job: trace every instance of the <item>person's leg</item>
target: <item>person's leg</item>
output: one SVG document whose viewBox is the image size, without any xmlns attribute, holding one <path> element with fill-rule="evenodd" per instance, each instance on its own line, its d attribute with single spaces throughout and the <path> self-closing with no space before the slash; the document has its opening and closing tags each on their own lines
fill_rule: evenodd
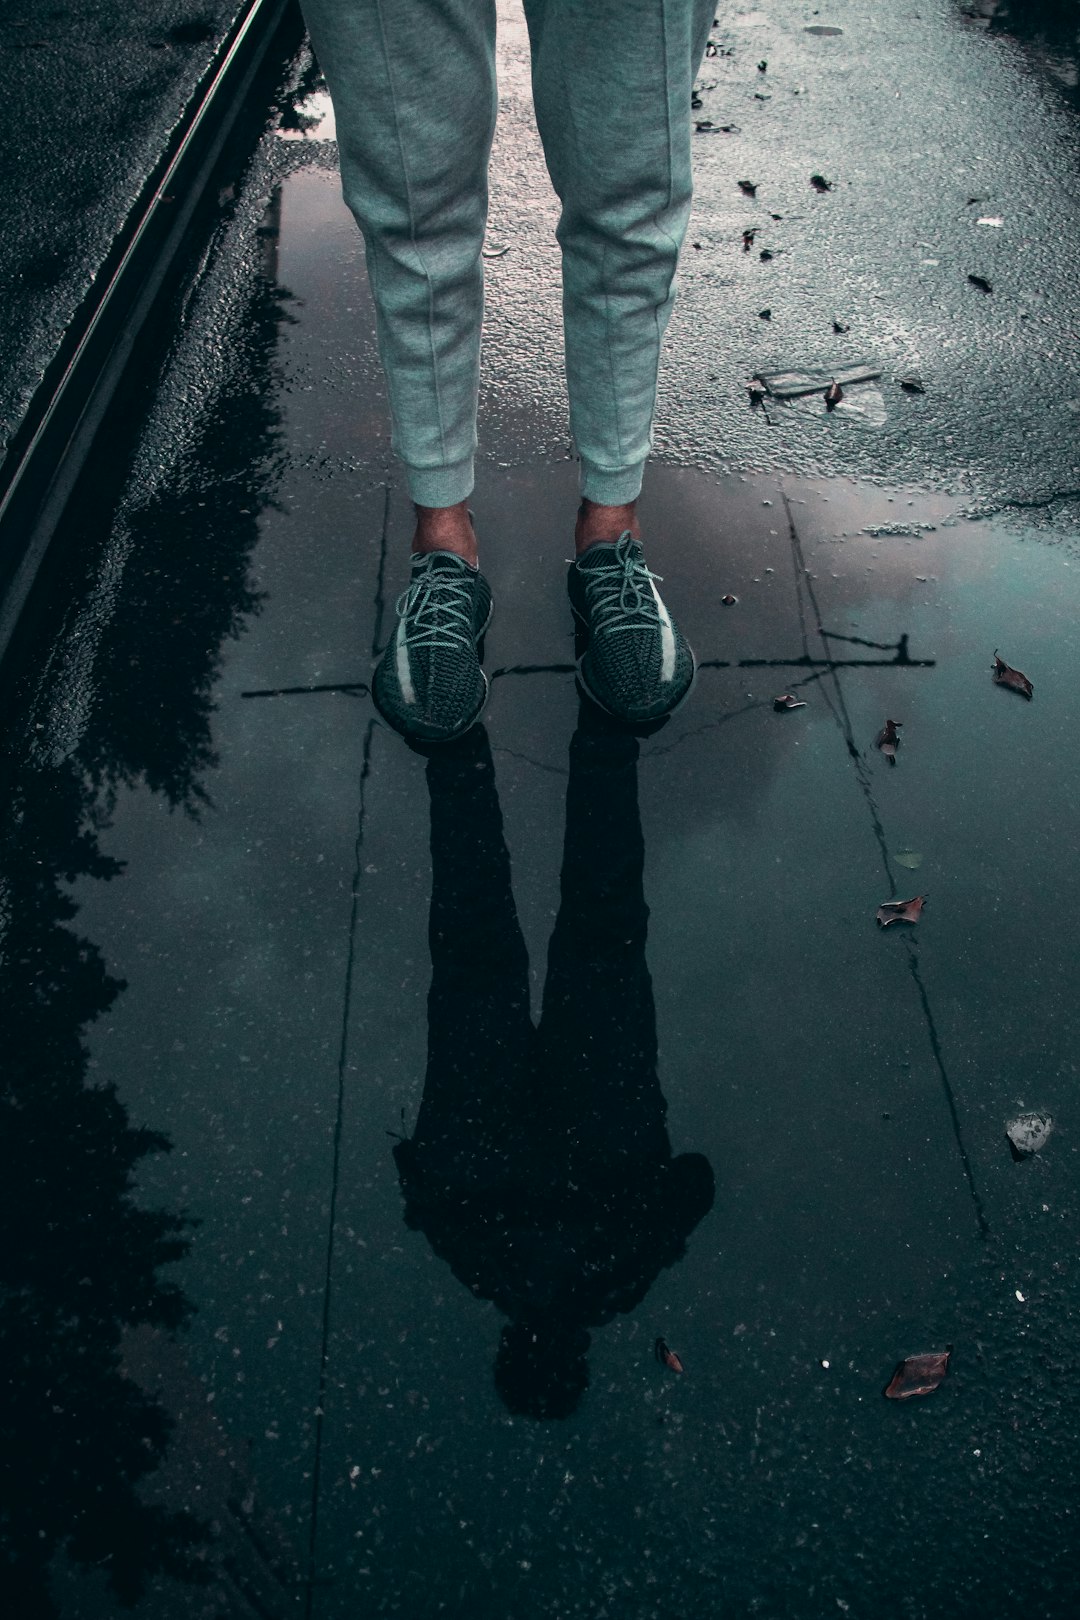
<svg viewBox="0 0 1080 1620">
<path fill-rule="evenodd" d="M 691 203 L 691 92 L 715 12 L 712 0 L 524 0 L 532 40 L 534 104 L 549 171 L 563 207 L 557 234 L 562 248 L 567 379 L 573 435 L 581 458 L 583 507 L 578 538 L 586 544 L 635 533 L 634 517 L 625 510 L 637 499 L 649 446 L 661 342 L 673 302 L 672 284 Z"/>
<path fill-rule="evenodd" d="M 305 21 L 334 102 L 344 195 L 363 233 L 393 422 L 393 447 L 405 465 L 410 493 L 417 506 L 419 549 L 428 549 L 428 531 L 439 531 L 440 547 L 467 555 L 472 542 L 465 501 L 472 487 L 482 306 L 482 251 L 487 209 L 487 168 L 496 115 L 495 0 L 301 0 Z"/>
<path fill-rule="evenodd" d="M 393 423 L 393 446 L 404 464 L 416 515 L 410 585 L 398 602 L 398 625 L 373 675 L 372 698 L 388 725 L 408 736 L 429 741 L 449 740 L 469 729 L 483 709 L 489 687 L 479 662 L 479 644 L 491 612 L 491 593 L 477 566 L 476 541 L 466 503 L 473 481 L 482 307 L 482 251 L 487 209 L 487 168 L 496 115 L 494 0 L 311 0 L 301 0 L 312 43 L 334 101 L 344 194 L 363 234 Z"/>
<path fill-rule="evenodd" d="M 713 16 L 713 0 L 526 0 L 532 50 L 534 104 L 549 171 L 563 206 L 557 233 L 562 248 L 566 365 L 572 431 L 581 460 L 582 498 L 574 537 L 578 559 L 567 575 L 571 605 L 588 643 L 578 665 L 581 686 L 600 707 L 626 722 L 654 721 L 670 713 L 688 696 L 696 672 L 692 652 L 660 597 L 640 544 L 636 505 L 649 448 L 661 342 L 673 301 L 673 280 L 691 202 L 690 99 Z"/>
</svg>

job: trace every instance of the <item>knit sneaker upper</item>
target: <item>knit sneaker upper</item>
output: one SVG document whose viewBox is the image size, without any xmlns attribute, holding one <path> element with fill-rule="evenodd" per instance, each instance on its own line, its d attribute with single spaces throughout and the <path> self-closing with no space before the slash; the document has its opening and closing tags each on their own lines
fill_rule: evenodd
<svg viewBox="0 0 1080 1620">
<path fill-rule="evenodd" d="M 413 556 L 410 584 L 397 601 L 398 625 L 375 670 L 372 691 L 377 708 L 390 725 L 407 736 L 430 740 L 450 739 L 472 726 L 486 702 L 487 680 L 479 664 L 477 645 L 491 617 L 491 591 L 484 576 L 453 552 L 437 551 Z"/>
<path fill-rule="evenodd" d="M 695 668 L 691 649 L 671 617 L 656 588 L 657 576 L 646 567 L 642 545 L 626 531 L 617 542 L 592 545 L 568 570 L 568 589 L 573 609 L 588 630 L 588 646 L 578 665 L 583 686 L 599 705 L 623 720 L 642 722 L 667 714 L 685 697 L 693 680 Z"/>
</svg>

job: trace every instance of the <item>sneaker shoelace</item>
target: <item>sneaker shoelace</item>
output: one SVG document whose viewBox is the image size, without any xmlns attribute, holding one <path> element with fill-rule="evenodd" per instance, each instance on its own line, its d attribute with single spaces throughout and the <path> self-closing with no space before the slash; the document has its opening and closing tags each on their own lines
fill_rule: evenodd
<svg viewBox="0 0 1080 1620">
<path fill-rule="evenodd" d="M 663 577 L 649 570 L 642 559 L 633 554 L 634 541 L 628 530 L 617 541 L 614 555 L 615 566 L 582 570 L 593 616 L 593 630 L 603 630 L 610 634 L 621 631 L 654 630 L 660 626 L 660 615 L 656 597 L 650 587 L 652 581 L 662 581 Z"/>
<path fill-rule="evenodd" d="M 424 565 L 396 602 L 396 612 L 406 623 L 405 644 L 410 650 L 423 647 L 446 650 L 473 647 L 471 586 L 468 580 L 455 572 Z"/>
</svg>

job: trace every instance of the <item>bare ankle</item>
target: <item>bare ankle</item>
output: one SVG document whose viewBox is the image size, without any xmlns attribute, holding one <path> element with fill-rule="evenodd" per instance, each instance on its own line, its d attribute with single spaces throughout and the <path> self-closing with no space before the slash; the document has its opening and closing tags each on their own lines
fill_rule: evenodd
<svg viewBox="0 0 1080 1620">
<path fill-rule="evenodd" d="M 578 511 L 575 533 L 576 549 L 578 556 L 591 545 L 602 542 L 612 542 L 617 540 L 627 531 L 636 539 L 640 539 L 640 530 L 636 513 L 637 501 L 614 506 L 604 505 L 583 498 Z"/>
<path fill-rule="evenodd" d="M 462 501 L 453 506 L 438 508 L 415 506 L 417 520 L 411 547 L 413 554 L 442 550 L 455 553 L 475 567 L 478 562 L 477 540 L 466 502 Z"/>
</svg>

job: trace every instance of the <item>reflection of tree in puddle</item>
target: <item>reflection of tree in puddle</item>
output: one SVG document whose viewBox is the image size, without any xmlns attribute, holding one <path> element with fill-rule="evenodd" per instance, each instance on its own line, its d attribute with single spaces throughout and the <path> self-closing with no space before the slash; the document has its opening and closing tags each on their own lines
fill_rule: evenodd
<svg viewBox="0 0 1080 1620">
<path fill-rule="evenodd" d="M 58 1614 L 49 1591 L 49 1565 L 62 1549 L 76 1566 L 98 1567 L 121 1602 L 135 1603 L 151 1578 L 163 1574 L 204 1583 L 220 1576 L 211 1530 L 186 1510 L 187 1490 L 154 1488 L 167 1505 L 150 1505 L 140 1487 L 165 1460 L 174 1426 L 167 1352 L 146 1358 L 145 1345 L 171 1335 L 195 1309 L 159 1269 L 185 1255 L 190 1224 L 181 1214 L 140 1208 L 134 1193 L 141 1159 L 170 1148 L 162 1134 L 132 1122 L 107 1073 L 91 1074 L 85 1032 L 123 992 L 95 944 L 69 927 L 78 910 L 66 887 L 85 878 L 115 881 L 124 869 L 98 846 L 118 786 L 141 783 L 194 812 L 206 798 L 205 776 L 215 763 L 210 724 L 223 644 L 259 606 L 247 574 L 261 510 L 272 497 L 277 431 L 271 376 L 281 315 L 281 294 L 255 254 L 238 328 L 229 334 L 235 356 L 206 401 L 188 446 L 153 493 L 136 501 L 124 489 L 136 446 L 115 443 L 94 469 L 94 502 L 79 503 L 80 553 L 93 559 L 79 585 L 93 597 L 58 643 L 47 682 L 33 699 L 37 726 L 12 728 L 33 742 L 13 748 L 0 831 L 0 993 L 6 1013 L 0 1203 L 4 1234 L 0 1330 L 2 1368 L 0 1539 L 8 1565 L 7 1591 L 21 1590 L 20 1614 Z M 119 577 L 104 591 L 110 545 L 122 530 L 128 540 Z M 226 1508 L 204 1489 L 194 1501 L 220 1519 Z"/>
<path fill-rule="evenodd" d="M 174 804 L 191 808 L 206 796 L 202 780 L 217 764 L 211 738 L 214 693 L 226 641 L 236 638 L 261 602 L 248 577 L 249 560 L 258 538 L 259 515 L 272 498 L 277 427 L 271 371 L 282 314 L 280 290 L 264 283 L 250 305 L 243 326 L 229 342 L 246 359 L 210 408 L 200 438 L 169 480 L 138 507 L 123 514 L 129 545 L 120 592 L 96 651 L 89 722 L 78 745 L 78 758 L 96 783 L 110 788 L 142 782 Z"/>
<path fill-rule="evenodd" d="M 49 1614 L 44 1572 L 57 1547 L 66 1544 L 73 1558 L 88 1565 L 107 1562 L 114 1590 L 128 1602 L 137 1597 L 146 1575 L 158 1570 L 190 1575 L 200 1528 L 190 1515 L 143 1508 L 135 1486 L 163 1457 L 170 1424 L 163 1410 L 120 1373 L 121 1330 L 143 1322 L 175 1329 L 190 1310 L 175 1284 L 160 1281 L 157 1269 L 185 1252 L 184 1221 L 166 1212 L 139 1209 L 131 1196 L 139 1159 L 169 1146 L 157 1132 L 133 1127 L 112 1085 L 88 1083 L 84 1027 L 108 1009 L 124 985 L 107 974 L 98 948 L 66 926 L 77 910 L 61 886 L 79 877 L 115 878 L 122 868 L 97 851 L 89 794 L 75 769 L 67 765 L 27 776 L 14 791 L 0 849 L 5 914 L 0 967 L 0 994 L 5 1008 L 4 1127 L 0 1140 L 0 1218 L 3 1222 L 0 1363 L 3 1367 L 3 1539 L 10 1591 L 21 1587 L 29 1614 Z"/>
</svg>

